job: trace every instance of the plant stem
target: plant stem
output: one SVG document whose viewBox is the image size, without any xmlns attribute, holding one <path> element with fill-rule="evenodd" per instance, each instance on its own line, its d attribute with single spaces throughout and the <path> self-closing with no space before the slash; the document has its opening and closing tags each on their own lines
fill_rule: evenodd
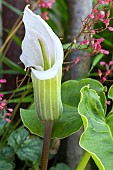
<svg viewBox="0 0 113 170">
<path fill-rule="evenodd" d="M 90 158 L 90 154 L 87 152 L 85 152 L 79 164 L 76 169 L 77 170 L 84 170 Z"/>
<path fill-rule="evenodd" d="M 42 153 L 41 166 L 41 170 L 47 170 L 48 162 L 49 149 L 50 145 L 51 135 L 53 124 L 53 122 L 51 121 L 46 121 L 45 124 L 44 139 L 43 148 Z"/>
</svg>

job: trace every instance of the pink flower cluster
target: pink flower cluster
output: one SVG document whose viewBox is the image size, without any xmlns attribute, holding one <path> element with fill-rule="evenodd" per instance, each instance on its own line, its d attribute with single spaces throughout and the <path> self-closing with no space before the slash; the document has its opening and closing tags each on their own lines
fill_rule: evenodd
<svg viewBox="0 0 113 170">
<path fill-rule="evenodd" d="M 54 0 L 47 0 L 49 1 L 44 0 L 40 0 L 38 3 L 38 7 L 41 8 L 51 9 L 52 8 L 52 4 L 56 1 Z M 46 11 L 42 13 L 41 16 L 44 20 L 48 20 L 49 19 L 48 14 L 48 12 Z"/>
<path fill-rule="evenodd" d="M 112 2 L 112 0 L 99 0 L 97 1 L 101 4 L 108 4 Z"/>
<path fill-rule="evenodd" d="M 51 0 L 45 1 L 46 0 L 42 0 L 38 2 L 38 7 L 41 8 L 47 8 L 51 9 L 52 8 L 52 4 L 56 1 L 55 0 Z"/>
<path fill-rule="evenodd" d="M 113 31 L 113 27 L 109 26 L 110 20 L 112 17 L 110 19 L 110 8 L 113 7 L 113 4 L 111 4 L 108 8 L 101 5 L 104 4 L 109 4 L 113 1 L 111 0 L 98 0 L 96 4 L 92 10 L 91 14 L 88 15 L 83 22 L 82 30 L 83 28 L 84 30 L 82 32 L 82 36 L 84 36 L 84 40 L 81 43 L 81 45 L 86 45 L 92 49 L 92 55 L 99 54 L 97 53 L 102 53 L 108 55 L 109 53 L 110 52 L 104 49 L 103 50 L 101 44 L 104 40 L 104 38 L 100 38 L 98 39 L 94 38 L 94 34 L 98 34 L 98 33 L 103 31 L 107 29 L 110 31 Z M 101 22 L 105 25 L 105 28 L 99 28 L 93 29 L 94 24 L 98 23 Z"/>
<path fill-rule="evenodd" d="M 112 73 L 113 67 L 113 61 L 110 61 L 108 65 L 106 62 L 102 61 L 100 63 L 101 66 L 105 66 L 106 70 L 105 74 L 106 75 L 102 76 L 103 75 L 101 70 L 99 68 L 98 70 L 98 74 L 102 83 L 106 81 L 108 76 Z"/>
<path fill-rule="evenodd" d="M 5 94 L 0 93 L 0 119 L 5 119 L 7 123 L 8 121 L 8 124 L 11 120 L 10 119 L 11 114 L 13 110 L 12 108 L 8 108 L 6 104 L 6 99 L 3 99 L 4 95 Z M 1 88 L 1 84 L 6 83 L 6 80 L 4 79 L 0 79 L 0 86 Z"/>
</svg>

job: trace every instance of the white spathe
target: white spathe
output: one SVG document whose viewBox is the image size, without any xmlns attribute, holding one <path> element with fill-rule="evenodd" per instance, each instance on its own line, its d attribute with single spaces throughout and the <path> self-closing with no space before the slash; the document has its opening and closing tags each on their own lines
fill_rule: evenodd
<svg viewBox="0 0 113 170">
<path fill-rule="evenodd" d="M 45 80 L 53 78 L 58 72 L 59 68 L 62 67 L 63 59 L 63 50 L 62 45 L 59 39 L 56 35 L 52 30 L 48 24 L 38 15 L 34 14 L 28 7 L 28 4 L 25 8 L 24 13 L 23 20 L 25 27 L 25 35 L 24 39 L 22 43 L 22 55 L 20 56 L 20 60 L 24 63 L 25 67 L 25 68 L 30 67 L 32 71 L 37 78 L 41 80 Z M 46 52 L 48 59 L 49 64 L 51 68 L 45 71 L 44 70 L 44 63 L 43 56 L 40 45 L 38 41 L 39 38 L 43 43 L 46 51 Z"/>
<path fill-rule="evenodd" d="M 62 45 L 59 39 L 49 26 L 40 16 L 35 14 L 26 6 L 24 11 L 23 20 L 25 27 L 25 35 L 24 39 L 22 43 L 22 53 L 20 57 L 20 60 L 24 63 L 25 67 L 25 69 L 30 66 L 31 70 L 31 75 L 33 84 L 34 92 L 34 98 L 36 111 L 41 120 L 46 121 L 53 121 L 59 118 L 62 113 L 62 109 L 63 109 L 62 105 L 61 96 L 61 82 L 62 72 L 63 54 L 63 50 Z"/>
</svg>

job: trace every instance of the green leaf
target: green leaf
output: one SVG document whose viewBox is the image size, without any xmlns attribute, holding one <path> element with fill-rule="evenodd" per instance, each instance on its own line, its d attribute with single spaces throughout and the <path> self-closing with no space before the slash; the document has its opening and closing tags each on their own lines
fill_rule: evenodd
<svg viewBox="0 0 113 170">
<path fill-rule="evenodd" d="M 89 75 L 90 73 L 93 69 L 104 56 L 105 55 L 101 53 L 97 55 L 94 57 L 94 58 L 90 71 L 88 73 Z"/>
<path fill-rule="evenodd" d="M 82 88 L 81 93 L 81 98 L 78 109 L 83 121 L 84 127 L 84 133 L 81 135 L 80 142 L 81 147 L 88 152 L 89 152 L 92 157 L 100 170 L 111 170 L 113 166 L 113 138 L 112 138 L 110 129 L 106 123 L 105 114 L 99 97 L 95 90 L 89 89 L 90 88 L 86 86 Z"/>
<path fill-rule="evenodd" d="M 108 93 L 108 98 L 112 99 L 113 101 L 113 85 L 112 85 L 109 90 Z"/>
<path fill-rule="evenodd" d="M 33 95 L 28 95 L 30 96 L 24 97 L 21 101 L 21 103 L 29 103 L 33 101 Z M 12 99 L 7 102 L 8 103 L 16 103 L 20 102 L 20 98 L 14 98 Z"/>
<path fill-rule="evenodd" d="M 81 119 L 78 113 L 77 109 L 80 99 L 80 90 L 84 85 L 88 85 L 89 84 L 91 88 L 95 89 L 100 96 L 104 110 L 106 111 L 106 103 L 105 96 L 103 92 L 104 91 L 104 87 L 98 81 L 91 79 L 83 79 L 85 80 L 77 81 L 74 80 L 68 81 L 62 84 L 62 90 L 61 88 L 62 94 L 62 100 L 64 104 L 63 110 L 64 110 L 62 115 L 61 118 L 54 123 L 52 134 L 52 138 L 57 137 L 62 139 L 74 133 L 79 130 L 82 125 Z M 33 133 L 39 136 L 42 136 L 43 138 L 44 132 L 44 126 L 43 124 L 35 113 L 34 104 L 30 110 L 27 110 L 21 109 L 21 118 L 23 122 L 25 127 L 26 127 Z"/>
<path fill-rule="evenodd" d="M 64 105 L 64 111 L 60 119 L 56 121 L 55 121 L 52 132 L 52 138 L 58 137 L 56 138 L 61 138 L 61 139 L 66 137 L 74 133 L 79 130 L 82 125 L 82 122 L 79 114 L 78 113 L 77 108 L 70 106 Z M 21 118 L 25 127 L 27 127 L 32 133 L 42 137 L 44 136 L 44 125 L 42 121 L 40 120 L 36 114 L 35 110 L 27 110 L 21 109 L 20 112 Z"/>
<path fill-rule="evenodd" d="M 54 167 L 52 167 L 48 170 L 71 170 L 71 168 L 65 164 L 63 163 L 59 163 Z"/>
<path fill-rule="evenodd" d="M 15 152 L 18 156 L 20 159 L 21 160 L 27 160 L 34 161 L 38 159 L 38 158 L 41 154 L 42 147 L 42 143 L 41 139 L 38 139 L 40 138 L 34 136 L 30 136 L 28 131 L 25 128 L 21 127 L 16 130 L 14 131 L 13 132 L 8 139 L 8 144 L 13 148 Z"/>
<path fill-rule="evenodd" d="M 95 90 L 98 94 L 100 97 L 100 99 L 102 103 L 103 108 L 104 108 L 106 114 L 106 100 L 104 92 L 104 88 L 101 83 L 95 80 L 88 78 L 87 79 L 83 79 L 79 81 L 73 80 L 68 81 L 63 83 L 62 86 L 61 90 L 62 96 L 62 102 L 65 104 L 76 107 L 77 109 L 80 99 L 80 91 L 83 86 L 88 85 L 89 85 L 90 88 Z"/>
<path fill-rule="evenodd" d="M 15 163 L 14 162 L 15 159 L 14 154 L 15 156 L 14 149 L 13 148 L 7 145 L 5 145 L 3 146 L 0 147 L 0 161 L 5 161 L 11 165 L 8 166 L 12 165 L 11 168 L 13 165 L 13 169 L 15 167 Z M 2 143 L 0 144 L 2 145 Z M 1 170 L 1 166 L 0 169 Z"/>
<path fill-rule="evenodd" d="M 11 163 L 9 163 L 6 161 L 5 160 L 3 161 L 0 160 L 0 170 L 14 170 L 14 168 Z"/>
<path fill-rule="evenodd" d="M 3 61 L 5 65 L 6 63 L 7 67 L 8 65 L 10 69 L 11 67 L 11 69 L 16 71 L 17 72 L 19 73 L 17 74 L 21 73 L 19 74 L 25 74 L 25 73 L 24 69 L 19 66 L 15 63 L 9 59 L 7 57 L 3 56 Z"/>
<path fill-rule="evenodd" d="M 112 111 L 108 114 L 106 122 L 108 125 L 110 129 L 112 136 L 113 138 L 113 111 Z"/>
</svg>

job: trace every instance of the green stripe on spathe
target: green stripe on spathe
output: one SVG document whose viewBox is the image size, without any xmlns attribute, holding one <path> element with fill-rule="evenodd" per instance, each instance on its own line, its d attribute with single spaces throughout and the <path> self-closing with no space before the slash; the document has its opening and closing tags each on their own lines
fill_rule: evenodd
<svg viewBox="0 0 113 170">
<path fill-rule="evenodd" d="M 49 120 L 52 121 L 56 120 L 61 116 L 62 112 L 62 108 L 61 93 L 61 71 L 60 69 L 58 73 L 54 78 L 46 80 L 41 80 L 37 79 L 33 73 L 30 75 L 32 75 L 32 79 L 34 91 L 34 96 L 35 106 L 36 112 L 41 120 L 45 121 Z"/>
<path fill-rule="evenodd" d="M 50 69 L 48 60 L 45 49 L 43 42 L 39 39 L 38 39 L 42 52 L 44 63 L 44 71 L 49 69 L 49 67 Z"/>
</svg>

